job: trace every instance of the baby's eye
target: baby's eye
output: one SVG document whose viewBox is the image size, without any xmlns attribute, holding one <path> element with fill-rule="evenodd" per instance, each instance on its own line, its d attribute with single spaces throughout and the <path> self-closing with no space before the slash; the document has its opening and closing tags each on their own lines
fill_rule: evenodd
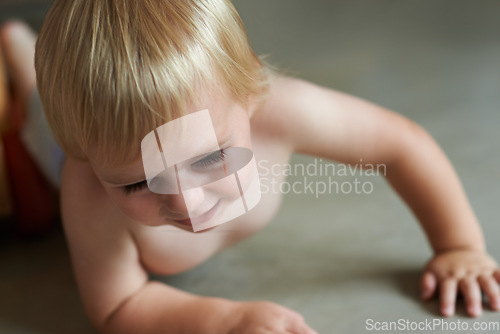
<svg viewBox="0 0 500 334">
<path fill-rule="evenodd" d="M 124 186 L 123 189 L 127 195 L 132 193 L 136 191 L 138 191 L 142 189 L 147 185 L 147 181 L 145 180 L 137 183 Z"/>
<path fill-rule="evenodd" d="M 191 164 L 192 167 L 199 169 L 207 169 L 214 168 L 220 166 L 226 156 L 224 149 L 222 149 L 208 155 L 201 159 Z M 143 188 L 147 187 L 147 181 L 146 180 L 139 182 L 124 186 L 123 187 L 124 192 L 128 195 L 143 189 Z M 165 181 L 160 178 L 160 179 L 150 181 L 153 183 L 161 181 Z"/>
<path fill-rule="evenodd" d="M 200 169 L 206 169 L 214 167 L 218 167 L 224 160 L 226 156 L 224 149 L 222 149 L 208 155 L 201 159 L 191 164 L 191 166 Z"/>
</svg>

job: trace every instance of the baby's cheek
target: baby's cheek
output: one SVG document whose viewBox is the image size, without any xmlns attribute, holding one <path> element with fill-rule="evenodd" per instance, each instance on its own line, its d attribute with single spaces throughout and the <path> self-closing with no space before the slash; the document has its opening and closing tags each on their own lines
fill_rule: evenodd
<svg viewBox="0 0 500 334">
<path fill-rule="evenodd" d="M 219 199 L 223 199 L 228 201 L 232 201 L 236 199 L 239 199 L 240 195 L 239 189 L 235 178 L 233 174 L 229 176 L 224 178 L 205 186 L 204 188 L 206 191 L 206 197 L 210 196 L 215 197 Z"/>
<path fill-rule="evenodd" d="M 158 216 L 159 208 L 158 208 L 156 195 L 152 193 L 148 193 L 144 194 L 138 195 L 135 194 L 131 196 L 126 195 L 121 199 L 119 203 L 119 207 L 124 214 L 133 220 L 145 224 L 149 224 L 155 220 Z"/>
<path fill-rule="evenodd" d="M 237 169 L 235 168 L 231 170 L 232 173 L 225 177 L 204 187 L 206 193 L 205 197 L 215 197 L 222 200 L 227 203 L 236 202 L 234 201 L 240 202 L 242 193 L 246 201 L 249 201 L 248 205 L 252 207 L 260 200 L 259 184 L 259 180 L 255 162 L 254 160 L 243 160 L 241 161 L 247 164 L 239 164 Z"/>
</svg>

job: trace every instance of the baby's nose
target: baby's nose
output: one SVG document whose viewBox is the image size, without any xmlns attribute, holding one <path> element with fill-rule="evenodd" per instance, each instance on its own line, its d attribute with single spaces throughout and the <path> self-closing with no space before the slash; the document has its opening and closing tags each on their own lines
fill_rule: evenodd
<svg viewBox="0 0 500 334">
<path fill-rule="evenodd" d="M 169 211 L 175 214 L 185 215 L 189 215 L 189 212 L 193 213 L 197 212 L 197 208 L 201 207 L 205 199 L 205 195 L 204 190 L 200 187 L 198 187 L 182 193 L 180 194 L 164 195 L 164 200 L 165 205 Z"/>
</svg>

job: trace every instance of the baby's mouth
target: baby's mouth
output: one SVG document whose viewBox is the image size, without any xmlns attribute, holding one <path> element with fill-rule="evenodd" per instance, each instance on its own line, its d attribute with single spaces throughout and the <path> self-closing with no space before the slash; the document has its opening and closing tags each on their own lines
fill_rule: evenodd
<svg viewBox="0 0 500 334">
<path fill-rule="evenodd" d="M 183 219 L 171 219 L 171 222 L 172 221 L 179 224 L 191 227 L 197 224 L 201 224 L 206 222 L 213 218 L 217 212 L 220 205 L 220 199 L 219 199 L 212 208 L 205 212 L 200 215 L 198 215 L 195 217 Z"/>
</svg>

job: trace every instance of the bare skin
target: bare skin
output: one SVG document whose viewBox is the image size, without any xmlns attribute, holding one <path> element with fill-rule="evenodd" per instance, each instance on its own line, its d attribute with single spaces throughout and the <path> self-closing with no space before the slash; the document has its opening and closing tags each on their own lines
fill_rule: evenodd
<svg viewBox="0 0 500 334">
<path fill-rule="evenodd" d="M 148 281 L 147 272 L 169 275 L 188 270 L 235 243 L 251 236 L 271 221 L 281 202 L 281 194 L 266 193 L 257 207 L 248 214 L 206 232 L 192 233 L 173 221 L 158 214 L 160 207 L 167 207 L 169 212 L 179 214 L 186 210 L 179 198 L 148 193 L 146 189 L 127 195 L 120 186 L 115 186 L 105 180 L 117 175 L 140 181 L 140 159 L 120 168 L 103 165 L 96 154 L 89 154 L 89 161 L 79 161 L 69 158 L 64 167 L 61 191 L 63 219 L 78 284 L 87 313 L 95 326 L 105 333 L 158 333 L 166 328 L 176 333 L 315 333 L 296 312 L 269 302 L 240 302 L 195 296 L 162 284 Z M 287 162 L 293 152 L 301 152 L 349 164 L 359 163 L 361 157 L 365 164 L 386 164 L 388 181 L 411 208 L 424 228 L 435 254 L 425 268 L 422 283 L 422 298 L 429 299 L 439 291 L 442 315 L 453 315 L 458 291 L 464 295 L 468 313 L 472 316 L 480 316 L 481 308 L 480 290 L 488 294 L 491 309 L 500 310 L 500 272 L 496 263 L 486 252 L 481 230 L 451 165 L 433 140 L 417 125 L 395 113 L 354 97 L 292 78 L 279 78 L 273 83 L 270 95 L 264 103 L 254 108 L 245 108 L 228 97 L 221 99 L 206 99 L 193 106 L 193 111 L 209 108 L 216 111 L 216 118 L 231 119 L 229 123 L 215 122 L 218 135 L 229 135 L 235 145 L 250 139 L 256 159 L 281 164 Z"/>
<path fill-rule="evenodd" d="M 14 97 L 20 104 L 20 110 L 26 109 L 28 99 L 36 84 L 36 77 L 34 65 L 34 41 L 37 37 L 32 30 L 27 27 L 23 22 L 14 21 L 4 25 L 0 31 L 1 48 L 3 48 L 4 54 L 4 60 L 7 67 L 9 79 L 12 82 Z M 4 122 L 9 122 L 9 118 L 7 114 Z"/>
</svg>

